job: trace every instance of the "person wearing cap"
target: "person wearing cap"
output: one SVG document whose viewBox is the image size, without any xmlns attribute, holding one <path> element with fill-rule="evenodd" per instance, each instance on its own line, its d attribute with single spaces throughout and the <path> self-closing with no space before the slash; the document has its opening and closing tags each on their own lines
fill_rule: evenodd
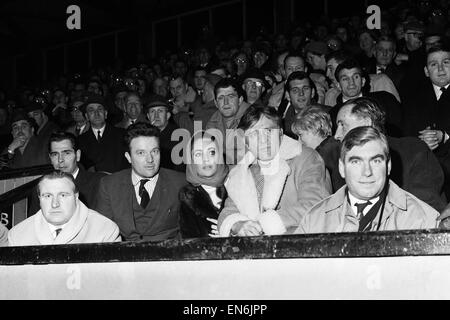
<svg viewBox="0 0 450 320">
<path fill-rule="evenodd" d="M 34 134 L 37 126 L 34 120 L 27 115 L 24 111 L 17 111 L 12 115 L 11 126 L 11 132 L 13 137 L 13 141 L 9 145 L 2 153 L 2 156 L 7 159 L 7 166 L 11 168 L 22 168 L 48 164 L 50 163 L 46 150 Z"/>
<path fill-rule="evenodd" d="M 59 88 L 58 88 L 53 91 L 53 95 L 52 104 L 53 108 L 51 112 L 52 118 L 59 125 L 63 128 L 67 128 L 72 122 L 72 118 L 67 106 L 68 99 L 67 95 L 65 91 Z"/>
<path fill-rule="evenodd" d="M 125 100 L 125 111 L 124 118 L 120 122 L 115 125 L 116 127 L 125 129 L 132 124 L 139 122 L 145 122 L 147 121 L 142 111 L 143 108 L 141 96 L 136 92 L 129 92 Z"/>
<path fill-rule="evenodd" d="M 90 95 L 83 105 L 83 111 L 91 126 L 90 130 L 82 134 L 78 137 L 78 141 L 81 152 L 81 162 L 87 170 L 96 171 L 103 171 L 109 173 L 115 172 L 125 168 L 128 166 L 124 157 L 125 147 L 123 144 L 123 138 L 125 134 L 124 129 L 118 128 L 106 123 L 108 112 L 107 106 L 102 96 L 94 95 Z"/>
<path fill-rule="evenodd" d="M 82 111 L 82 105 L 84 104 L 84 100 L 80 98 L 73 100 L 70 105 L 70 109 L 69 110 L 74 123 L 65 130 L 70 133 L 71 133 L 77 137 L 86 132 L 90 129 L 90 124 L 89 122 L 84 115 Z"/>
<path fill-rule="evenodd" d="M 160 143 L 161 163 L 161 167 L 184 172 L 185 168 L 184 164 L 175 164 L 172 160 L 172 149 L 181 141 L 172 141 L 172 133 L 179 128 L 175 122 L 171 121 L 171 115 L 172 107 L 165 98 L 159 95 L 152 95 L 145 106 L 145 114 L 150 124 L 158 128 L 160 132 L 159 139 Z"/>
<path fill-rule="evenodd" d="M 398 50 L 396 61 L 399 64 L 406 64 L 410 68 L 419 72 L 422 72 L 423 63 L 425 60 L 425 52 L 423 44 L 423 39 L 425 28 L 422 22 L 417 20 L 413 20 L 408 22 L 404 26 L 404 39 L 401 40 Z M 418 75 L 414 74 L 414 78 Z"/>
<path fill-rule="evenodd" d="M 323 103 L 326 92 L 329 88 L 326 77 L 326 64 L 325 55 L 329 53 L 329 49 L 326 43 L 321 41 L 312 41 L 305 46 L 306 58 L 307 62 L 311 65 L 312 69 L 309 73 L 311 80 L 316 84 L 318 97 L 319 101 Z"/>
<path fill-rule="evenodd" d="M 248 70 L 243 74 L 242 79 L 243 79 L 242 83 L 242 87 L 246 94 L 246 98 L 245 100 L 248 104 L 252 105 L 258 101 L 262 101 L 263 96 L 266 92 L 268 85 L 265 79 L 264 73 L 259 69 L 253 68 Z"/>
<path fill-rule="evenodd" d="M 44 149 L 48 144 L 49 138 L 52 132 L 60 129 L 58 125 L 51 121 L 47 115 L 44 111 L 44 108 L 42 104 L 34 102 L 31 102 L 26 108 L 27 113 L 30 118 L 33 118 L 37 125 L 37 128 L 35 134 L 36 137 Z"/>
</svg>

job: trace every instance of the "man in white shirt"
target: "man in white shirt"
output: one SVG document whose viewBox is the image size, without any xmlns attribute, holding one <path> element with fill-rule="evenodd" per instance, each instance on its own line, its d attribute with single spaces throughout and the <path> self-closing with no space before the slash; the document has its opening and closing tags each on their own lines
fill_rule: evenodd
<svg viewBox="0 0 450 320">
<path fill-rule="evenodd" d="M 54 171 L 53 173 L 45 175 L 41 178 L 38 187 L 39 200 L 41 209 L 37 213 L 18 224 L 11 229 L 8 234 L 8 242 L 10 246 L 46 245 L 59 244 L 91 243 L 104 242 L 116 242 L 121 240 L 118 227 L 114 222 L 95 211 L 87 208 L 79 199 L 79 193 L 72 175 L 61 171 Z"/>
<path fill-rule="evenodd" d="M 123 238 L 128 241 L 150 240 L 155 241 L 179 237 L 179 209 L 180 205 L 178 197 L 179 190 L 186 184 L 185 174 L 160 167 L 161 160 L 159 132 L 158 128 L 146 123 L 137 123 L 129 127 L 125 138 L 128 149 L 125 154 L 126 158 L 131 165 L 131 169 L 126 169 L 108 176 L 103 177 L 100 183 L 96 206 L 97 211 L 110 218 L 118 224 Z"/>
</svg>

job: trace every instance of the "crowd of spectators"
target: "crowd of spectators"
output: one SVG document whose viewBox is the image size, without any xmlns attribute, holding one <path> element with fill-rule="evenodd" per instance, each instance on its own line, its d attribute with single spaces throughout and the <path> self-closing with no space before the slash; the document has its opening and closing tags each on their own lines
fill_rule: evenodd
<svg viewBox="0 0 450 320">
<path fill-rule="evenodd" d="M 321 232 L 415 229 L 426 228 L 445 227 L 450 196 L 450 41 L 450 0 L 402 2 L 382 12 L 381 29 L 368 30 L 363 15 L 296 24 L 287 33 L 271 34 L 259 33 L 256 37 L 242 41 L 225 40 L 212 36 L 189 50 L 166 52 L 158 58 L 139 62 L 122 69 L 107 67 L 59 77 L 55 82 L 20 88 L 16 94 L 0 92 L 0 165 L 3 170 L 47 164 L 71 176 L 55 174 L 43 177 L 28 213 L 27 228 L 33 228 L 28 219 L 64 227 L 51 229 L 43 241 L 39 236 L 20 240 L 20 225 L 10 231 L 9 244 L 57 243 L 60 231 L 67 243 L 90 241 L 119 241 L 111 219 L 118 227 L 123 241 L 160 240 L 180 237 L 235 236 Z M 55 222 L 50 218 L 66 197 L 75 197 L 67 210 L 93 217 L 89 223 L 107 225 L 108 233 L 104 237 L 72 236 L 68 232 L 81 232 L 88 227 L 70 228 L 72 213 L 66 220 Z M 63 196 L 54 190 L 42 191 L 57 186 L 64 189 Z M 369 203 L 359 211 L 360 201 Z M 98 217 L 97 213 L 107 218 L 108 223 Z"/>
</svg>

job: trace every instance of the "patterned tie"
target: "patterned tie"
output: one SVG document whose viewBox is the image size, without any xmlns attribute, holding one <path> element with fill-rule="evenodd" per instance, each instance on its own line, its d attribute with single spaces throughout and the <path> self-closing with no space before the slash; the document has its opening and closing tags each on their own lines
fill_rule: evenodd
<svg viewBox="0 0 450 320">
<path fill-rule="evenodd" d="M 145 184 L 149 181 L 151 180 L 147 179 L 142 179 L 140 182 L 139 193 L 140 198 L 141 196 L 141 201 L 140 206 L 144 209 L 146 208 L 150 200 L 149 194 L 145 188 Z"/>
<path fill-rule="evenodd" d="M 353 204 L 357 207 L 357 218 L 360 220 L 363 216 L 363 212 L 366 207 L 371 204 L 373 204 L 369 201 L 368 201 L 364 203 L 357 203 Z"/>
<path fill-rule="evenodd" d="M 59 228 L 55 230 L 56 234 L 55 239 L 57 237 L 62 230 L 62 228 Z"/>
</svg>

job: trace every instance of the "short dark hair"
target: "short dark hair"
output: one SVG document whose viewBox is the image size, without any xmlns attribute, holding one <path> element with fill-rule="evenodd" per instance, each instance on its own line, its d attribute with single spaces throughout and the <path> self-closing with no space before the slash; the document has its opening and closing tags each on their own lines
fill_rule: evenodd
<svg viewBox="0 0 450 320">
<path fill-rule="evenodd" d="M 337 60 L 335 61 L 339 64 L 346 60 L 350 58 L 350 55 L 343 50 L 338 50 L 340 51 L 336 51 L 328 53 L 325 57 L 325 58 L 327 62 L 332 59 Z"/>
<path fill-rule="evenodd" d="M 76 136 L 69 132 L 59 131 L 54 131 L 50 136 L 48 146 L 48 151 L 50 154 L 51 150 L 51 146 L 52 142 L 59 142 L 65 140 L 69 140 L 71 143 L 74 150 L 75 151 L 79 150 L 78 149 L 77 141 Z"/>
<path fill-rule="evenodd" d="M 306 72 L 300 71 L 293 71 L 289 76 L 286 81 L 285 88 L 285 90 L 289 92 L 291 88 L 290 86 L 290 82 L 294 80 L 302 80 L 307 79 L 311 88 L 314 89 L 314 96 L 311 98 L 315 101 L 319 100 L 318 99 L 318 94 L 315 83 L 312 80 Z"/>
<path fill-rule="evenodd" d="M 288 59 L 293 57 L 302 59 L 306 67 L 306 63 L 305 59 L 300 51 L 296 50 L 292 50 L 290 51 L 289 51 L 284 60 L 283 64 L 285 67 L 286 63 L 287 59 Z"/>
<path fill-rule="evenodd" d="M 433 46 L 427 51 L 426 55 L 426 59 L 428 59 L 429 55 L 433 53 L 441 51 L 446 52 L 450 52 L 450 46 L 445 42 L 441 43 L 440 43 Z M 427 62 L 427 61 L 428 60 L 424 61 Z"/>
<path fill-rule="evenodd" d="M 276 109 L 265 105 L 260 103 L 255 103 L 248 108 L 245 112 L 241 118 L 237 128 L 245 131 L 250 128 L 254 125 L 264 116 L 276 122 L 279 128 L 282 128 L 282 120 Z"/>
<path fill-rule="evenodd" d="M 389 42 L 393 44 L 394 48 L 395 51 L 397 47 L 397 45 L 396 41 L 393 37 L 389 36 L 385 36 L 387 35 L 379 37 L 376 44 L 378 45 L 379 43 L 383 41 L 385 42 Z"/>
<path fill-rule="evenodd" d="M 342 70 L 345 69 L 351 69 L 355 68 L 359 70 L 361 74 L 362 78 L 364 75 L 363 70 L 360 64 L 357 60 L 353 58 L 349 58 L 342 62 L 338 65 L 335 71 L 335 77 L 338 82 L 339 80 L 339 76 Z"/>
<path fill-rule="evenodd" d="M 218 90 L 226 88 L 231 87 L 237 92 L 239 98 L 243 96 L 244 96 L 244 92 L 242 88 L 239 84 L 238 81 L 232 78 L 221 78 L 214 87 L 214 94 L 215 98 L 217 98 Z"/>
<path fill-rule="evenodd" d="M 150 124 L 141 122 L 139 122 L 129 126 L 126 131 L 126 133 L 124 139 L 128 153 L 130 151 L 130 147 L 131 141 L 135 138 L 143 136 L 144 137 L 155 137 L 159 142 L 160 136 L 160 130 L 156 127 Z"/>
<path fill-rule="evenodd" d="M 386 136 L 380 131 L 374 127 L 368 126 L 363 126 L 354 128 L 347 133 L 342 142 L 340 154 L 340 159 L 344 162 L 346 154 L 355 146 L 362 146 L 369 142 L 378 140 L 382 142 L 384 151 L 386 157 L 386 161 L 390 160 L 390 155 L 388 142 Z"/>
<path fill-rule="evenodd" d="M 351 110 L 351 114 L 356 116 L 361 119 L 361 118 L 370 119 L 372 123 L 372 126 L 378 130 L 383 133 L 385 132 L 385 124 L 386 118 L 385 113 L 379 106 L 378 102 L 372 98 L 368 97 L 360 97 L 358 98 L 352 99 L 346 102 L 344 105 L 353 105 Z"/>
<path fill-rule="evenodd" d="M 70 174 L 59 170 L 55 170 L 51 172 L 51 173 L 43 175 L 39 180 L 37 186 L 37 191 L 38 197 L 40 194 L 40 185 L 42 181 L 48 179 L 48 180 L 61 179 L 66 178 L 72 182 L 74 186 L 74 194 L 79 193 L 79 191 L 76 183 L 74 177 Z"/>
</svg>

